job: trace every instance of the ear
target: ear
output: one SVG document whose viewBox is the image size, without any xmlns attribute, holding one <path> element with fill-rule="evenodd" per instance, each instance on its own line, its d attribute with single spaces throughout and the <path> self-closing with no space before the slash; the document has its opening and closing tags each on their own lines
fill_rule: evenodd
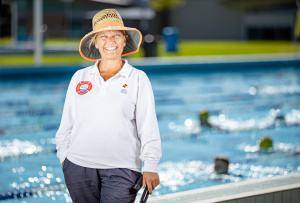
<svg viewBox="0 0 300 203">
<path fill-rule="evenodd" d="M 129 36 L 125 35 L 124 40 L 124 48 L 126 45 L 127 37 Z"/>
</svg>

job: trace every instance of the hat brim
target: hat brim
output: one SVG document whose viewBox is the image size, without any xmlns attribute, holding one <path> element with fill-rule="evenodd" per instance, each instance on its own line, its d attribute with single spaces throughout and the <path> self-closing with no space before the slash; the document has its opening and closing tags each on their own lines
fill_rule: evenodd
<svg viewBox="0 0 300 203">
<path fill-rule="evenodd" d="M 81 39 L 79 47 L 79 51 L 81 56 L 87 60 L 94 61 L 96 61 L 101 58 L 101 55 L 98 49 L 96 48 L 94 42 L 91 46 L 89 45 L 90 41 L 96 33 L 103 31 L 110 30 L 124 30 L 128 36 L 126 40 L 126 46 L 125 46 L 121 56 L 124 56 L 132 54 L 138 52 L 142 39 L 142 35 L 138 29 L 120 26 L 109 26 L 111 27 L 100 28 L 102 29 L 95 30 L 87 34 Z"/>
</svg>

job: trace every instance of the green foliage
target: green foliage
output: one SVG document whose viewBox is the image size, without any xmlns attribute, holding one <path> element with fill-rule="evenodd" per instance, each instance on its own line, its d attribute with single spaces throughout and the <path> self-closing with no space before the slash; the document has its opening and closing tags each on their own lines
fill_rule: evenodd
<svg viewBox="0 0 300 203">
<path fill-rule="evenodd" d="M 158 56 L 195 56 L 218 55 L 223 55 L 244 54 L 257 54 L 280 53 L 291 53 L 296 52 L 297 49 L 300 50 L 297 44 L 298 48 L 290 41 L 221 41 L 187 40 L 180 40 L 178 47 L 178 52 L 174 53 L 170 53 L 166 51 L 165 43 L 160 43 L 158 47 Z"/>
<path fill-rule="evenodd" d="M 157 11 L 159 11 L 171 9 L 176 8 L 184 3 L 184 0 L 150 0 L 149 3 L 150 7 Z"/>
</svg>

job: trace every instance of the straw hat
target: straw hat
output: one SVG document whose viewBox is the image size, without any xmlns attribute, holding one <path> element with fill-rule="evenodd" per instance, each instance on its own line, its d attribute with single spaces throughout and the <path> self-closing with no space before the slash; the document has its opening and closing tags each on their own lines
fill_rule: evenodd
<svg viewBox="0 0 300 203">
<path fill-rule="evenodd" d="M 126 46 L 125 46 L 121 56 L 124 56 L 138 52 L 142 40 L 142 36 L 139 30 L 133 28 L 125 27 L 121 17 L 117 10 L 113 9 L 105 9 L 95 14 L 92 21 L 93 23 L 93 31 L 85 35 L 81 40 L 79 47 L 79 51 L 82 57 L 86 59 L 91 61 L 95 61 L 101 58 L 100 52 L 91 41 L 96 33 L 103 31 L 110 30 L 124 30 L 127 36 L 126 42 Z"/>
</svg>

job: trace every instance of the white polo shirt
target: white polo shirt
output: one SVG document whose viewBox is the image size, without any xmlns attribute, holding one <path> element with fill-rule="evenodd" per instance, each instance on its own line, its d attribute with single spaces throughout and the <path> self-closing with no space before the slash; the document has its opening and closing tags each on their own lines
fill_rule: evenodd
<svg viewBox="0 0 300 203">
<path fill-rule="evenodd" d="M 161 149 L 161 140 L 155 110 L 155 105 L 152 87 L 147 75 L 142 71 L 132 67 L 126 60 L 122 69 L 114 76 L 106 81 L 104 81 L 99 72 L 97 66 L 100 61 L 99 59 L 94 65 L 80 70 L 75 73 L 69 85 L 60 126 L 56 135 L 57 155 L 61 163 L 67 158 L 72 162 L 78 165 L 91 168 L 105 169 L 114 168 L 126 168 L 141 172 L 142 160 L 144 163 L 143 171 L 152 172 L 157 172 L 157 165 L 162 154 Z"/>
</svg>

